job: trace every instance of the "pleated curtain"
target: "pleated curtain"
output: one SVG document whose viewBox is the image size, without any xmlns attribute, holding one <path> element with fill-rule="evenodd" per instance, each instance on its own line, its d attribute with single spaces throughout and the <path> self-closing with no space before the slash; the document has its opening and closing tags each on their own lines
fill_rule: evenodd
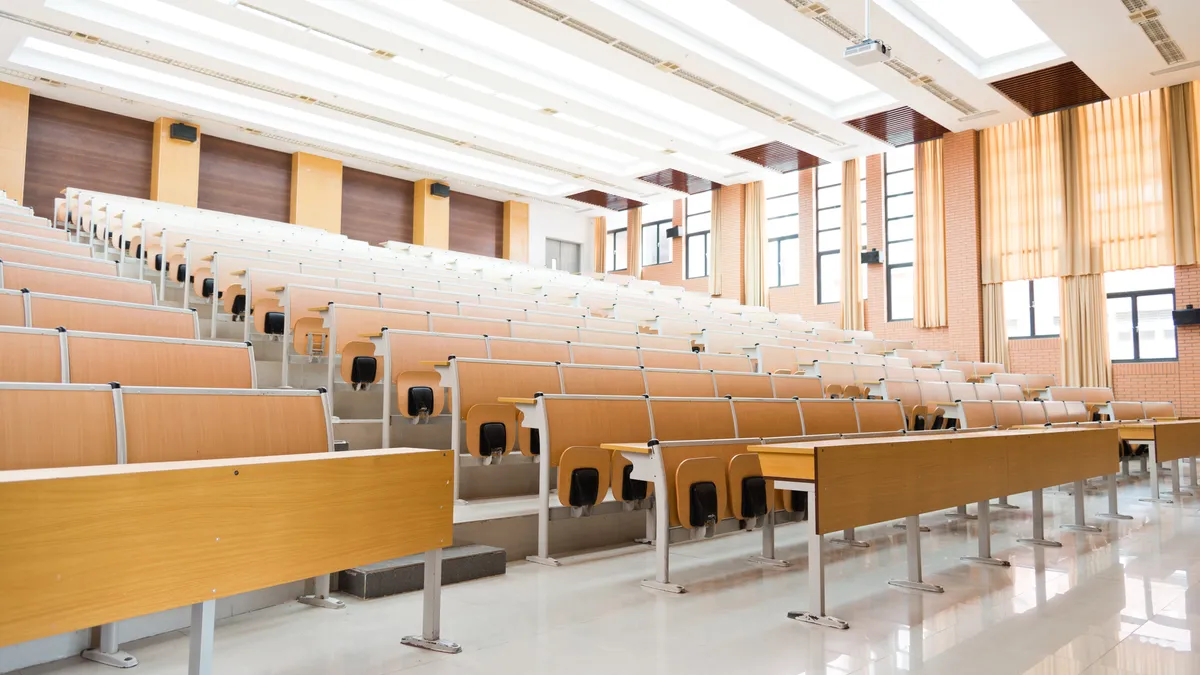
<svg viewBox="0 0 1200 675">
<path fill-rule="evenodd" d="M 1065 386 L 1111 387 L 1111 364 L 1108 346 L 1108 335 L 1106 323 L 1106 298 L 1102 274 L 1088 274 L 1062 277 L 1060 281 L 1060 299 L 1062 311 L 1061 350 Z"/>
<path fill-rule="evenodd" d="M 860 227 L 860 194 L 859 163 L 857 159 L 844 161 L 843 168 L 842 191 L 841 262 L 841 328 L 848 330 L 865 330 L 865 323 L 860 271 L 861 258 Z"/>
<path fill-rule="evenodd" d="M 628 275 L 640 279 L 641 271 L 641 206 L 627 210 L 627 223 Z"/>
<path fill-rule="evenodd" d="M 751 306 L 769 306 L 766 272 L 767 241 L 766 236 L 766 202 L 764 186 L 761 180 L 745 185 L 744 207 L 745 218 L 744 235 L 744 276 L 743 285 L 745 297 L 744 304 Z"/>
<path fill-rule="evenodd" d="M 1007 371 L 1009 367 L 1009 352 L 1004 301 L 1003 284 L 999 283 L 983 284 L 982 305 L 984 361 L 995 363 L 1003 363 Z"/>
<path fill-rule="evenodd" d="M 919 328 L 941 327 L 948 325 L 946 261 L 946 234 L 944 210 L 944 181 L 941 138 L 916 145 L 915 151 L 915 211 L 914 226 L 915 236 L 914 285 L 914 325 Z"/>
<path fill-rule="evenodd" d="M 595 264 L 594 271 L 598 273 L 604 273 L 607 268 L 607 258 L 606 254 L 607 236 L 607 221 L 606 217 L 601 216 L 593 218 L 593 230 L 594 252 Z"/>
<path fill-rule="evenodd" d="M 1194 81 L 1170 87 L 1167 91 L 1168 103 L 1168 135 L 1170 139 L 1172 203 L 1175 222 L 1175 261 L 1177 265 L 1196 264 L 1200 259 L 1200 112 L 1200 87 Z"/>
<path fill-rule="evenodd" d="M 717 187 L 712 190 L 711 201 L 709 244 L 709 251 L 707 264 L 708 284 L 708 293 L 713 296 L 718 296 L 722 294 L 719 262 L 722 254 L 721 239 L 723 228 L 721 202 L 722 188 Z"/>
</svg>

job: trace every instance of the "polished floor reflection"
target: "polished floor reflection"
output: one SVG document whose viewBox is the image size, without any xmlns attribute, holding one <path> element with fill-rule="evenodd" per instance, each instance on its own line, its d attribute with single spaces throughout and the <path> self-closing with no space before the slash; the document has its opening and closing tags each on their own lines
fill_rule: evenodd
<svg viewBox="0 0 1200 675">
<path fill-rule="evenodd" d="M 1030 533 L 1029 495 L 1012 497 L 1021 510 L 993 512 L 993 554 L 1011 562 L 1011 568 L 968 565 L 958 558 L 976 553 L 976 521 L 949 521 L 938 513 L 922 516 L 932 532 L 922 535 L 926 580 L 946 587 L 941 596 L 888 587 L 886 580 L 905 576 L 904 533 L 885 524 L 861 529 L 858 536 L 872 544 L 866 549 L 832 547 L 827 559 L 829 611 L 852 625 L 844 632 L 798 624 L 785 618 L 788 610 L 806 609 L 806 524 L 786 525 L 778 530 L 779 553 L 796 563 L 789 569 L 761 568 L 744 562 L 760 545 L 759 535 L 742 533 L 710 541 L 684 544 L 672 548 L 672 577 L 690 591 L 677 597 L 642 589 L 637 581 L 654 573 L 649 549 L 638 547 L 574 557 L 557 570 L 524 563 L 510 565 L 508 575 L 445 588 L 442 632 L 465 647 L 459 656 L 436 655 L 400 646 L 400 636 L 420 630 L 420 594 L 363 602 L 348 598 L 346 610 L 336 612 L 292 604 L 267 609 L 217 623 L 215 672 L 224 675 L 377 675 L 400 672 L 424 675 L 571 673 L 575 675 L 625 673 L 752 673 L 756 675 L 1018 674 L 1159 675 L 1200 674 L 1200 498 L 1186 497 L 1171 504 L 1146 504 L 1147 480 L 1121 486 L 1121 511 L 1135 517 L 1129 521 L 1088 520 L 1102 526 L 1100 535 L 1058 529 L 1072 519 L 1069 495 L 1046 492 L 1047 534 L 1062 541 L 1062 548 L 1031 548 L 1015 541 Z M 184 631 L 125 645 L 141 659 L 137 675 L 171 675 L 186 672 L 188 642 Z M 88 675 L 114 672 L 108 668 L 74 659 L 20 671 L 24 675 Z M 1088 494 L 1088 515 L 1107 510 L 1104 493 Z"/>
</svg>

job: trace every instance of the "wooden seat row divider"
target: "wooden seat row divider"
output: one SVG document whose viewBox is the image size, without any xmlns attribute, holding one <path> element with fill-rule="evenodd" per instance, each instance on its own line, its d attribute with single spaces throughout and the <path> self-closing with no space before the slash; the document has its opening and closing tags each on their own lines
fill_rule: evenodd
<svg viewBox="0 0 1200 675">
<path fill-rule="evenodd" d="M 334 451 L 327 393 L 323 390 L 263 390 L 226 388 L 136 387 L 115 384 L 65 384 L 0 382 L 0 407 L 7 417 L 0 438 L 0 477 L 10 471 L 268 456 Z M 116 625 L 106 624 L 101 631 L 101 646 L 84 654 L 88 659 L 128 668 L 132 657 L 120 651 Z M 307 604 L 337 608 L 341 603 L 329 597 L 329 578 L 316 578 L 314 595 L 301 599 Z"/>
<path fill-rule="evenodd" d="M 120 276 L 117 262 L 83 255 L 69 254 L 0 242 L 0 261 L 97 274 L 111 276 Z"/>
<path fill-rule="evenodd" d="M 115 382 L 130 386 L 198 387 L 251 389 L 257 388 L 253 348 L 250 344 L 77 331 L 59 328 L 53 329 L 0 326 L 0 382 L 24 382 L 101 384 Z"/>
<path fill-rule="evenodd" d="M 197 339 L 199 331 L 198 319 L 195 311 L 141 304 L 22 291 L 0 289 L 0 325 L 19 326 L 34 328 L 54 328 L 63 327 L 69 330 L 188 339 Z"/>
<path fill-rule="evenodd" d="M 49 226 L 48 222 L 39 222 L 0 212 L 0 230 L 18 234 L 22 234 L 65 242 L 70 241 L 69 233 Z"/>
<path fill-rule="evenodd" d="M 764 475 L 774 480 L 776 488 L 801 491 L 808 495 L 808 590 L 810 609 L 788 613 L 789 618 L 820 626 L 847 630 L 850 624 L 827 613 L 823 535 L 855 527 L 901 518 L 906 520 L 908 578 L 889 582 L 897 586 L 930 592 L 942 592 L 942 588 L 922 579 L 918 515 L 974 501 L 979 507 L 979 555 L 964 557 L 967 562 L 1006 564 L 991 555 L 989 509 L 990 498 L 1030 491 L 1034 501 L 1033 537 L 1022 542 L 1037 545 L 1059 545 L 1043 537 L 1042 489 L 1072 482 L 1081 493 L 1083 480 L 1106 474 L 1115 483 L 1117 447 L 1123 424 L 1081 424 L 1064 427 L 1046 427 L 934 435 L 809 441 L 753 446 L 748 449 L 758 453 Z M 1148 423 L 1161 445 L 1173 454 L 1194 452 L 1200 426 L 1200 421 Z"/>
<path fill-rule="evenodd" d="M 539 441 L 538 550 L 530 561 L 555 567 L 561 563 L 550 554 L 551 491 L 556 486 L 560 505 L 572 508 L 572 515 L 584 515 L 607 498 L 607 487 L 612 485 L 614 500 L 627 502 L 647 499 L 639 492 L 630 500 L 624 493 L 632 480 L 649 482 L 656 493 L 673 504 L 675 470 L 688 458 L 705 458 L 712 455 L 681 452 L 666 465 L 660 454 L 653 472 L 637 466 L 641 460 L 605 444 L 634 444 L 642 449 L 630 453 L 643 456 L 650 448 L 666 442 L 723 439 L 722 462 L 701 471 L 710 477 L 734 459 L 730 452 L 762 438 L 867 433 L 902 432 L 906 425 L 898 403 L 891 401 L 867 401 L 815 399 L 761 399 L 543 394 L 528 398 L 500 398 L 497 402 L 516 406 L 522 426 L 537 431 Z M 680 593 L 683 588 L 670 582 L 666 561 L 670 525 L 688 522 L 688 509 L 681 504 L 672 511 L 647 511 L 647 537 L 658 545 L 659 573 L 649 587 Z M 604 480 L 589 502 L 580 502 L 572 488 L 578 470 L 592 471 Z M 703 526 L 692 536 L 711 536 L 713 530 Z M 765 547 L 761 560 L 772 560 L 772 551 Z M 681 442 L 680 447 L 698 445 Z"/>
<path fill-rule="evenodd" d="M 541 437 L 529 428 L 521 426 L 519 412 L 513 404 L 498 402 L 502 399 L 527 399 L 539 394 L 672 397 L 727 397 L 762 399 L 814 398 L 820 396 L 820 383 L 816 378 L 707 370 L 686 370 L 622 366 L 523 361 L 455 357 L 447 360 L 421 362 L 434 369 L 440 380 L 430 383 L 448 393 L 451 428 L 451 448 L 460 454 L 464 452 L 484 464 L 499 463 L 505 454 L 518 450 L 527 457 L 538 459 L 541 454 Z M 413 412 L 400 405 L 400 415 L 409 416 Z M 442 412 L 442 407 L 435 405 L 434 415 Z"/>
<path fill-rule="evenodd" d="M 151 305 L 157 304 L 153 285 L 149 282 L 115 276 L 18 263 L 0 261 L 0 288 L 11 290 L 27 289 L 39 293 Z"/>
</svg>

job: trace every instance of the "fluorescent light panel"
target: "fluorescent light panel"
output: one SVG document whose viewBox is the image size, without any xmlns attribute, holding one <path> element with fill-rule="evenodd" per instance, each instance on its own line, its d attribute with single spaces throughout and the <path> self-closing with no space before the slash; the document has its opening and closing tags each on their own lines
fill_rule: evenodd
<svg viewBox="0 0 1200 675">
<path fill-rule="evenodd" d="M 496 112 L 490 109 L 378 74 L 323 55 L 154 0 L 47 0 L 48 7 L 79 16 L 309 86 L 319 87 L 339 95 L 492 139 L 581 166 L 620 175 L 622 166 L 637 159 L 633 155 Z"/>
<path fill-rule="evenodd" d="M 957 38 L 969 49 L 985 60 L 994 58 L 1050 42 L 1048 36 L 1011 0 L 909 0 L 943 29 Z"/>
<path fill-rule="evenodd" d="M 35 38 L 26 38 L 10 58 L 12 62 L 169 104 L 234 119 L 244 126 L 273 130 L 376 155 L 383 155 L 394 161 L 419 164 L 515 189 L 547 195 L 560 194 L 577 186 L 555 178 L 341 121 L 258 99 Z"/>
</svg>

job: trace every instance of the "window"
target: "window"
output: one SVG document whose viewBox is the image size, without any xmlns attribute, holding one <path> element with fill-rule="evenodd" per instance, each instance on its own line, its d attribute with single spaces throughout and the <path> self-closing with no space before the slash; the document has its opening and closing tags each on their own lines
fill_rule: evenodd
<svg viewBox="0 0 1200 675">
<path fill-rule="evenodd" d="M 1059 282 L 1058 278 L 1045 278 L 1033 280 L 1025 280 L 1004 282 L 1004 296 L 1007 337 L 1014 338 L 1054 337 L 1061 333 L 1061 319 Z"/>
<path fill-rule="evenodd" d="M 710 248 L 709 238 L 711 229 L 712 203 L 713 195 L 712 190 L 689 196 L 685 203 L 685 230 L 686 234 L 685 245 L 686 271 L 684 276 L 689 279 L 707 276 L 709 267 L 708 259 Z"/>
<path fill-rule="evenodd" d="M 838 162 L 817 166 L 816 173 L 817 184 L 816 197 L 817 221 L 817 296 L 819 304 L 834 303 L 840 301 L 840 288 L 842 197 L 842 164 Z"/>
<path fill-rule="evenodd" d="M 768 287 L 794 286 L 799 284 L 799 203 L 798 196 L 799 174 L 794 171 L 786 174 L 771 176 L 764 180 L 764 190 L 766 198 L 766 231 L 768 242 L 766 265 Z"/>
<path fill-rule="evenodd" d="M 859 187 L 860 203 L 859 209 L 860 219 L 860 245 L 863 252 L 868 251 L 867 206 L 867 191 L 865 163 L 860 161 L 859 166 L 861 178 Z M 860 284 L 862 299 L 868 299 L 868 265 L 860 262 Z"/>
<path fill-rule="evenodd" d="M 581 245 L 577 243 L 548 238 L 545 241 L 545 266 L 550 269 L 560 270 L 576 274 L 580 273 L 580 255 Z"/>
<path fill-rule="evenodd" d="M 910 145 L 887 152 L 884 157 L 885 183 L 885 238 L 887 313 L 889 321 L 913 320 L 914 316 L 914 267 L 915 247 L 914 234 L 915 194 L 914 171 L 914 146 Z"/>
<path fill-rule="evenodd" d="M 671 200 L 642 207 L 641 244 L 641 250 L 642 266 L 671 263 L 671 241 L 667 236 L 667 230 L 672 227 L 674 204 Z"/>
<path fill-rule="evenodd" d="M 606 234 L 605 251 L 606 271 L 612 272 L 617 271 L 624 271 L 628 269 L 627 227 L 610 228 Z"/>
<path fill-rule="evenodd" d="M 1177 356 L 1176 333 L 1172 315 L 1175 306 L 1174 283 L 1174 268 L 1169 266 L 1105 273 L 1105 287 L 1107 294 L 1107 319 L 1111 361 L 1118 362 L 1175 360 Z"/>
</svg>

